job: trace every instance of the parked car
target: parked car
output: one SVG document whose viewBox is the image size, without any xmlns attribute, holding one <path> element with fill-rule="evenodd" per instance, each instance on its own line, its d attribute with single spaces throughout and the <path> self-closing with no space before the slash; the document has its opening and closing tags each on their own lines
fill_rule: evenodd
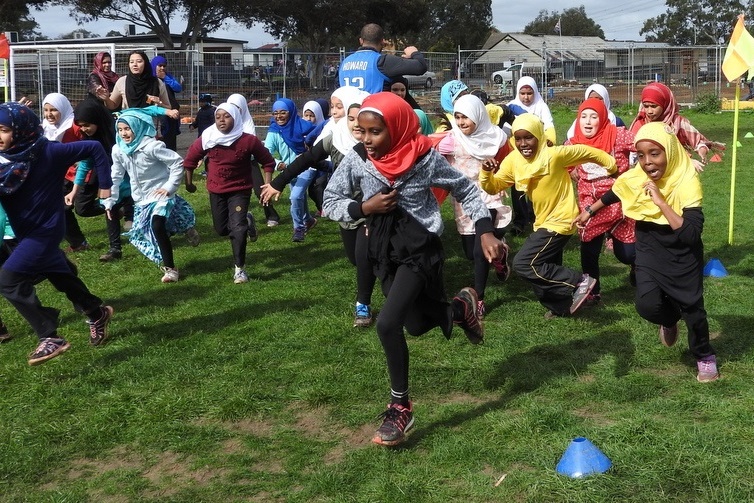
<svg viewBox="0 0 754 503">
<path fill-rule="evenodd" d="M 511 84 L 513 81 L 514 75 L 520 77 L 524 64 L 525 63 L 518 63 L 510 66 L 502 70 L 497 71 L 491 74 L 491 81 L 495 84 L 500 84 L 504 83 Z"/>
<path fill-rule="evenodd" d="M 427 89 L 432 87 L 436 78 L 435 72 L 428 71 L 421 75 L 406 75 L 402 76 L 408 81 L 409 88 L 418 87 L 423 87 Z"/>
</svg>

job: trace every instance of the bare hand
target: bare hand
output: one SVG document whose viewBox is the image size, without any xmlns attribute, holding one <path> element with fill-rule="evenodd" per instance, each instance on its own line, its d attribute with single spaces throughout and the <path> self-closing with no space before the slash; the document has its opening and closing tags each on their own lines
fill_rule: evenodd
<svg viewBox="0 0 754 503">
<path fill-rule="evenodd" d="M 404 49 L 404 52 L 402 56 L 402 57 L 407 58 L 411 58 L 412 54 L 416 52 L 418 52 L 418 48 L 414 46 L 409 46 Z"/>
<path fill-rule="evenodd" d="M 379 192 L 362 203 L 362 212 L 367 216 L 371 214 L 383 214 L 388 213 L 397 207 L 398 195 L 397 190 L 392 190 L 386 194 Z"/>
<path fill-rule="evenodd" d="M 572 224 L 576 226 L 577 228 L 582 229 L 584 228 L 587 222 L 591 217 L 591 216 L 587 211 L 583 211 L 573 220 Z"/>
<path fill-rule="evenodd" d="M 489 158 L 485 160 L 484 160 L 482 164 L 482 169 L 485 171 L 495 171 L 499 166 L 497 162 L 494 158 Z"/>
<path fill-rule="evenodd" d="M 575 168 L 571 170 L 569 174 L 572 181 L 577 182 L 579 181 L 580 176 L 577 168 Z"/>
<path fill-rule="evenodd" d="M 492 232 L 488 232 L 481 235 L 480 240 L 481 244 L 486 260 L 491 263 L 495 259 L 501 257 L 505 246 L 500 240 L 496 238 Z"/>
<path fill-rule="evenodd" d="M 147 94 L 146 97 L 146 102 L 154 105 L 158 105 L 161 104 L 161 99 L 157 96 Z"/>
<path fill-rule="evenodd" d="M 275 189 L 269 184 L 265 184 L 261 186 L 260 201 L 262 205 L 266 206 L 271 200 L 278 201 L 281 192 Z"/>
<path fill-rule="evenodd" d="M 170 197 L 169 196 L 170 194 L 168 190 L 160 188 L 161 189 L 156 189 L 153 193 L 158 196 Z"/>
<path fill-rule="evenodd" d="M 694 159 L 692 159 L 692 164 L 697 173 L 701 173 L 704 171 L 705 163 L 701 161 Z"/>
<path fill-rule="evenodd" d="M 170 109 L 166 111 L 166 115 L 172 119 L 177 120 L 180 118 L 180 113 L 178 110 L 174 109 Z"/>
<path fill-rule="evenodd" d="M 279 171 L 283 171 L 286 167 L 286 163 L 282 162 L 280 162 L 276 167 L 277 170 Z"/>
<path fill-rule="evenodd" d="M 111 189 L 107 188 L 109 189 L 99 189 L 98 194 L 98 198 L 101 199 L 106 199 L 111 197 Z"/>
<path fill-rule="evenodd" d="M 659 190 L 654 182 L 650 180 L 644 183 L 643 187 L 646 194 L 649 195 L 653 202 L 658 206 L 665 203 L 665 199 Z"/>
<path fill-rule="evenodd" d="M 25 106 L 29 107 L 32 105 L 33 101 L 24 96 L 19 99 L 18 103 Z"/>
<path fill-rule="evenodd" d="M 71 206 L 75 203 L 72 201 L 74 201 L 76 194 L 72 191 L 70 192 L 64 196 L 64 201 L 66 206 Z"/>
</svg>

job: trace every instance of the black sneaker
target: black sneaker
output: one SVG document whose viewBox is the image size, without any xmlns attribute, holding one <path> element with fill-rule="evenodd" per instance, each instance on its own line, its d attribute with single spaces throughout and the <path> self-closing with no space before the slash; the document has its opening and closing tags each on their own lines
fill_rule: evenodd
<svg viewBox="0 0 754 503">
<path fill-rule="evenodd" d="M 247 231 L 248 237 L 250 242 L 256 242 L 258 238 L 258 234 L 256 225 L 252 214 L 249 211 L 246 216 L 247 222 Z"/>
<path fill-rule="evenodd" d="M 453 302 L 454 322 L 460 326 L 464 331 L 467 337 L 472 344 L 479 344 L 483 342 L 483 327 L 481 323 L 477 309 L 478 303 L 478 296 L 474 289 L 470 287 L 465 287 L 454 297 Z"/>
<path fill-rule="evenodd" d="M 118 259 L 122 258 L 122 250 L 113 248 L 110 248 L 108 252 L 104 254 L 99 257 L 99 261 L 104 262 L 109 262 Z"/>
<path fill-rule="evenodd" d="M 293 233 L 292 240 L 294 242 L 303 242 L 305 239 L 306 232 L 306 228 L 304 227 L 299 227 L 301 228 L 296 228 Z"/>
<path fill-rule="evenodd" d="M 378 416 L 383 418 L 382 424 L 375 433 L 372 442 L 380 445 L 389 446 L 394 446 L 404 441 L 406 434 L 412 427 L 414 423 L 412 405 L 410 402 L 408 408 L 399 404 L 389 404 L 385 412 Z"/>
<path fill-rule="evenodd" d="M 317 218 L 313 217 L 306 221 L 305 226 L 305 232 L 311 231 L 310 230 L 314 227 L 315 227 L 318 222 Z"/>
<path fill-rule="evenodd" d="M 108 326 L 114 311 L 111 306 L 104 306 L 100 308 L 100 317 L 96 320 L 88 320 L 90 331 L 90 344 L 94 346 L 101 345 L 108 337 Z"/>
<path fill-rule="evenodd" d="M 12 337 L 9 332 L 7 326 L 3 323 L 0 322 L 0 343 L 2 343 L 10 340 Z"/>
<path fill-rule="evenodd" d="M 574 314 L 582 305 L 598 281 L 587 274 L 583 274 L 573 293 L 572 302 L 570 309 L 570 314 Z"/>
<path fill-rule="evenodd" d="M 37 365 L 53 358 L 61 354 L 70 348 L 70 344 L 63 338 L 45 338 L 40 341 L 35 351 L 30 354 L 28 361 L 29 365 Z"/>
</svg>

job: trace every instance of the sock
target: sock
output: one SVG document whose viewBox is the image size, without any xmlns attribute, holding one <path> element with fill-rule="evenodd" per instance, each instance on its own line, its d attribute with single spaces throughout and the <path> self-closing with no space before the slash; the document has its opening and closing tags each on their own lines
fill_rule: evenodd
<svg viewBox="0 0 754 503">
<path fill-rule="evenodd" d="M 390 404 L 399 404 L 405 407 L 409 407 L 410 404 L 409 399 L 409 395 L 408 390 L 401 392 L 397 392 L 391 389 L 391 399 Z"/>
</svg>

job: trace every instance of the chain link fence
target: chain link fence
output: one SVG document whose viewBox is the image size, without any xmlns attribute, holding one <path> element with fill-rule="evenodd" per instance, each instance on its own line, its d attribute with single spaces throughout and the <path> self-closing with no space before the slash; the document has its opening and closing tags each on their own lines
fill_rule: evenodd
<svg viewBox="0 0 754 503">
<path fill-rule="evenodd" d="M 565 103 L 575 108 L 582 99 L 585 87 L 598 81 L 609 89 L 613 106 L 638 103 L 641 90 L 648 81 L 658 80 L 670 85 L 680 103 L 694 103 L 699 95 L 708 93 L 733 98 L 733 89 L 723 82 L 720 67 L 725 48 L 721 46 L 644 48 L 631 43 L 610 43 L 609 47 L 589 53 L 578 47 L 504 50 L 459 50 L 454 53 L 424 53 L 428 63 L 428 73 L 410 79 L 411 92 L 428 112 L 439 108 L 439 88 L 449 80 L 460 78 L 470 87 L 485 90 L 494 102 L 504 102 L 512 98 L 516 80 L 525 74 L 534 77 L 545 100 Z M 346 52 L 308 53 L 289 50 L 283 46 L 279 52 L 253 53 L 178 51 L 159 51 L 168 61 L 168 70 L 184 87 L 177 95 L 183 118 L 191 118 L 198 111 L 198 94 L 209 93 L 217 104 L 233 93 L 241 93 L 248 99 L 255 122 L 263 128 L 269 121 L 272 102 L 279 97 L 289 97 L 300 106 L 310 99 L 327 98 L 337 86 L 337 69 Z M 28 96 L 41 111 L 41 99 L 50 92 L 59 92 L 67 96 L 74 106 L 86 97 L 86 84 L 94 56 L 102 50 L 114 55 L 114 71 L 122 75 L 127 71 L 128 55 L 133 49 L 143 50 L 150 58 L 158 54 L 156 46 L 129 46 L 109 44 L 70 45 L 53 46 L 12 46 L 9 80 L 12 99 Z"/>
</svg>

